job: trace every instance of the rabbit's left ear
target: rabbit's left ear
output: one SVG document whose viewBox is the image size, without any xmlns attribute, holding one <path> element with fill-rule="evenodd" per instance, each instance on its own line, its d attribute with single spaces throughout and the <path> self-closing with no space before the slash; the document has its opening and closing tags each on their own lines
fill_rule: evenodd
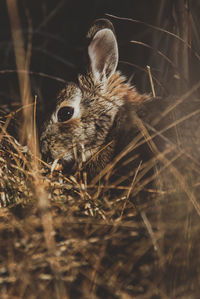
<svg viewBox="0 0 200 299">
<path fill-rule="evenodd" d="M 108 79 L 115 71 L 117 67 L 118 61 L 118 47 L 116 39 L 114 34 L 111 29 L 109 29 L 105 28 L 98 31 L 94 36 L 88 48 L 88 52 L 90 63 L 90 69 L 95 80 L 96 81 L 101 81 L 104 79 Z"/>
</svg>

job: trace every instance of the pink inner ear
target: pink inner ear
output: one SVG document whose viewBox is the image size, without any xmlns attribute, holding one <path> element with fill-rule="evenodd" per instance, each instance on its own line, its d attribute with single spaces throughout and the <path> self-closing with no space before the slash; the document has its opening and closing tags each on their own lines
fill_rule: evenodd
<svg viewBox="0 0 200 299">
<path fill-rule="evenodd" d="M 88 50 L 90 58 L 92 68 L 95 72 L 102 73 L 104 68 L 104 61 L 105 57 L 104 48 L 102 44 L 101 46 L 101 40 L 97 39 L 94 39 L 91 43 Z"/>
<path fill-rule="evenodd" d="M 115 72 L 118 62 L 118 48 L 116 39 L 113 33 L 110 29 L 103 29 L 98 32 L 97 32 L 88 48 L 88 52 L 90 60 L 90 64 L 92 72 L 96 80 L 102 80 L 104 76 L 105 77 L 109 77 Z"/>
</svg>

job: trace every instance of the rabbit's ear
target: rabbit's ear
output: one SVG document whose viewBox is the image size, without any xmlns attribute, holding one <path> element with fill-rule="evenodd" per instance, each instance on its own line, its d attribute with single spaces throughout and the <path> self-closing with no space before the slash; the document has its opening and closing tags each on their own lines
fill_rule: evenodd
<svg viewBox="0 0 200 299">
<path fill-rule="evenodd" d="M 107 79 L 115 72 L 118 62 L 118 47 L 116 39 L 114 34 L 111 29 L 109 29 L 105 28 L 98 31 L 94 36 L 90 44 L 89 43 L 88 51 L 90 63 L 90 69 L 95 80 L 96 81 L 102 81 L 103 79 Z"/>
</svg>

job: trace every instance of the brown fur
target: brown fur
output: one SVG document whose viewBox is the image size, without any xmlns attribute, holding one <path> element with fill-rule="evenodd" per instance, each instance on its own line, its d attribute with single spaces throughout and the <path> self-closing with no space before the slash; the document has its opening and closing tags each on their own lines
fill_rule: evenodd
<svg viewBox="0 0 200 299">
<path fill-rule="evenodd" d="M 114 157 L 117 153 L 119 147 L 121 151 L 121 144 L 120 139 L 122 138 L 124 146 L 130 142 L 130 140 L 136 132 L 135 124 L 131 127 L 132 118 L 131 111 L 137 110 L 137 106 L 139 106 L 148 99 L 147 95 L 139 94 L 134 87 L 126 83 L 126 78 L 115 70 L 118 57 L 115 37 L 109 29 L 104 31 L 101 24 L 100 34 L 94 37 L 95 42 L 90 50 L 90 64 L 85 73 L 78 76 L 78 84 L 70 83 L 58 94 L 56 109 L 41 136 L 41 145 L 42 153 L 52 159 L 61 159 L 62 163 L 66 165 L 67 171 L 71 172 L 71 164 L 74 171 L 80 165 L 85 165 L 88 175 L 92 177 L 99 173 Z M 57 115 L 63 107 L 67 109 L 68 106 L 74 107 L 74 114 L 71 119 L 61 122 L 57 121 Z"/>
</svg>

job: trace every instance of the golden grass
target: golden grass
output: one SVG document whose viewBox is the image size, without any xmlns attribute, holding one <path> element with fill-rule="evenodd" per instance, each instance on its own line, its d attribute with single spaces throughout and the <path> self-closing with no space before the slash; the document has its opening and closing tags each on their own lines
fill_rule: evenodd
<svg viewBox="0 0 200 299">
<path fill-rule="evenodd" d="M 20 52 L 16 45 L 15 50 L 22 106 L 14 112 L 7 115 L 0 123 L 0 298 L 25 298 L 121 298 L 199 298 L 200 269 L 199 254 L 200 250 L 199 235 L 200 231 L 199 220 L 200 209 L 199 204 L 199 163 L 187 149 L 171 142 L 165 134 L 191 118 L 199 115 L 199 110 L 187 113 L 161 128 L 157 128 L 160 122 L 173 113 L 186 101 L 190 101 L 195 92 L 199 90 L 199 82 L 185 92 L 154 118 L 148 128 L 148 120 L 143 122 L 138 117 L 137 124 L 139 132 L 132 141 L 110 164 L 88 183 L 86 175 L 82 177 L 79 171 L 73 176 L 65 178 L 59 165 L 49 165 L 41 160 L 37 138 L 36 121 L 37 96 L 32 100 L 29 78 L 29 61 L 31 53 L 31 38 L 26 51 L 25 50 L 17 5 L 13 9 L 13 1 L 7 0 L 14 43 L 20 41 Z M 17 113 L 22 109 L 24 117 L 24 138 L 27 142 L 28 147 L 21 144 L 6 131 L 10 122 Z M 139 160 L 135 153 L 126 161 L 126 155 L 146 144 L 155 155 L 145 162 Z M 124 168 L 130 163 L 135 162 L 135 168 L 125 175 L 112 182 L 108 181 L 113 174 L 119 171 L 117 163 L 122 160 Z M 163 151 L 159 149 L 156 138 L 166 141 L 170 145 Z M 160 30 L 177 38 L 182 39 L 175 34 L 150 26 L 151 29 Z M 16 20 L 19 33 L 17 40 L 15 34 Z M 153 89 L 154 76 L 149 72 Z M 128 179 L 130 184 L 123 184 Z"/>
</svg>

